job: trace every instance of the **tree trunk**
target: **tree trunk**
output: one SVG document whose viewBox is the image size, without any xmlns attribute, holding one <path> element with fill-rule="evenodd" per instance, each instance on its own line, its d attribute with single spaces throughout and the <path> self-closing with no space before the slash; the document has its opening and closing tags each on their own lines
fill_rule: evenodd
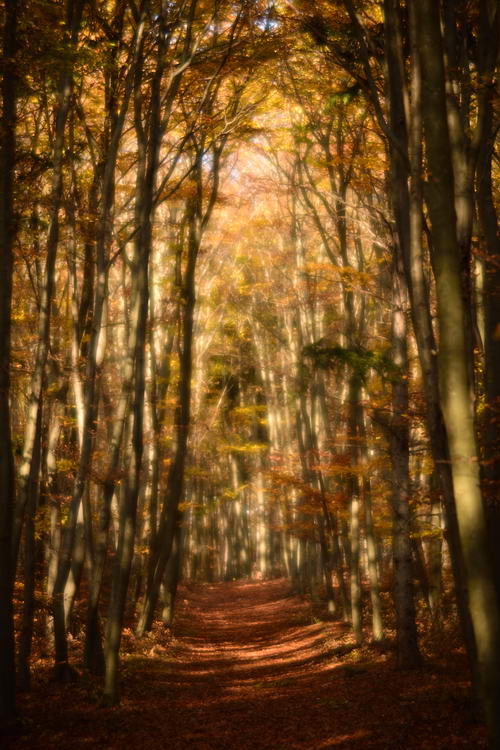
<svg viewBox="0 0 500 750">
<path fill-rule="evenodd" d="M 396 612 L 397 650 L 398 666 L 404 669 L 417 667 L 420 663 L 420 655 L 418 646 L 413 585 L 413 573 L 411 547 L 410 488 L 409 466 L 408 383 L 407 379 L 408 367 L 406 318 L 407 298 L 405 281 L 403 277 L 399 250 L 396 246 L 393 277 L 394 295 L 393 300 L 392 344 L 393 360 L 399 371 L 393 383 L 392 404 L 393 413 L 389 430 L 392 468 L 393 549 L 394 571 L 394 596 Z"/>
<path fill-rule="evenodd" d="M 175 600 L 180 576 L 182 553 L 182 544 L 183 532 L 181 524 L 182 519 L 180 516 L 179 521 L 175 534 L 172 551 L 167 564 L 165 574 L 163 586 L 163 597 L 162 622 L 169 628 L 172 624 L 174 614 Z"/>
<path fill-rule="evenodd" d="M 35 606 L 35 580 L 36 554 L 35 531 L 35 518 L 39 503 L 40 491 L 39 475 L 40 471 L 41 453 L 42 411 L 39 412 L 32 464 L 32 470 L 29 485 L 28 503 L 26 509 L 25 533 L 24 538 L 24 573 L 23 608 L 18 660 L 19 686 L 21 690 L 29 691 L 30 687 L 30 660 L 33 631 L 33 622 Z"/>
<path fill-rule="evenodd" d="M 423 117 L 429 180 L 427 201 L 430 215 L 440 334 L 439 357 L 440 391 L 450 451 L 451 466 L 461 544 L 463 551 L 469 594 L 470 608 L 476 642 L 479 679 L 491 747 L 500 747 L 500 619 L 493 572 L 488 553 L 488 537 L 480 485 L 478 451 L 470 393 L 468 350 L 464 332 L 465 311 L 462 296 L 459 247 L 456 232 L 453 171 L 447 122 L 442 41 L 440 27 L 439 8 L 430 0 L 421 0 L 417 7 L 418 31 L 422 53 L 423 103 Z"/>
<path fill-rule="evenodd" d="M 13 596 L 14 568 L 12 556 L 13 540 L 13 519 L 15 492 L 14 463 L 11 440 L 10 393 L 11 320 L 13 264 L 13 243 L 15 235 L 13 200 L 13 183 L 16 147 L 15 135 L 16 119 L 16 98 L 17 82 L 15 73 L 17 44 L 17 0 L 6 1 L 3 34 L 3 53 L 4 65 L 1 83 L 2 106 L 0 150 L 0 423 L 2 427 L 2 437 L 0 441 L 0 675 L 0 718 L 9 720 L 15 713 L 15 668 L 13 614 Z"/>
<path fill-rule="evenodd" d="M 108 261 L 109 243 L 111 234 L 110 219 L 114 202 L 114 177 L 119 146 L 132 89 L 133 77 L 139 60 L 144 28 L 142 14 L 136 28 L 129 67 L 125 81 L 123 97 L 119 111 L 114 110 L 114 99 L 107 115 L 107 125 L 110 129 L 109 140 L 104 144 L 106 155 L 103 176 L 101 207 L 97 232 L 96 253 L 97 268 L 90 338 L 88 345 L 85 377 L 83 430 L 78 467 L 73 490 L 69 517 L 63 538 L 57 576 L 54 588 L 54 631 L 56 643 L 56 676 L 63 681 L 69 673 L 66 637 L 64 595 L 71 568 L 71 563 L 79 519 L 83 513 L 87 520 L 87 537 L 91 531 L 90 512 L 88 497 L 88 473 L 92 460 L 95 426 L 98 408 L 98 394 L 97 377 L 104 353 L 103 343 L 109 267 Z M 88 622 L 95 626 L 98 591 L 102 577 L 101 570 L 94 571 L 94 559 L 91 559 L 91 569 L 97 576 L 91 575 L 91 592 L 88 604 L 92 611 L 88 616 Z M 124 379 L 126 388 L 130 388 L 130 382 L 133 375 L 133 363 L 129 363 Z M 105 524 L 110 517 L 106 506 L 101 513 L 101 519 Z M 103 500 L 111 502 L 112 493 L 108 490 L 103 493 Z M 89 549 L 94 549 L 93 539 L 87 538 Z M 101 529 L 101 546 L 103 536 L 107 538 L 107 529 Z M 95 643 L 95 630 L 91 630 L 90 638 Z M 103 565 L 103 556 L 101 547 L 99 561 Z M 99 646 L 97 646 L 97 665 L 99 661 Z M 119 437 L 123 424 L 119 422 Z M 118 449 L 114 442 L 115 456 Z"/>
<path fill-rule="evenodd" d="M 422 203 L 422 129 L 420 51 L 417 37 L 416 4 L 410 3 L 409 11 L 412 63 L 410 89 L 409 122 L 406 124 L 406 110 L 404 99 L 406 84 L 402 59 L 402 40 L 398 7 L 393 0 L 386 0 L 384 7 L 385 11 L 388 85 L 390 105 L 390 124 L 396 139 L 389 139 L 392 192 L 396 227 L 410 296 L 412 321 L 418 349 L 426 407 L 426 418 L 432 452 L 441 485 L 446 522 L 448 545 L 452 564 L 459 615 L 472 667 L 475 644 L 468 603 L 468 596 L 462 551 L 460 546 L 447 439 L 440 401 L 436 352 L 437 348 L 432 326 L 428 283 L 424 271 Z M 408 197 L 408 167 L 410 171 L 410 192 Z M 409 148 L 409 165 L 404 157 Z"/>
<path fill-rule="evenodd" d="M 485 121 L 484 129 L 487 135 L 479 147 L 476 181 L 478 215 L 485 246 L 483 303 L 485 315 L 484 348 L 485 392 L 486 401 L 484 439 L 483 484 L 487 518 L 498 597 L 500 602 L 500 519 L 500 504 L 498 500 L 500 493 L 500 352 L 500 231 L 493 193 L 492 164 L 496 134 L 493 116 L 495 91 L 487 59 L 491 54 L 494 60 L 498 60 L 500 28 L 500 12 L 495 4 L 489 4 L 487 0 L 480 0 L 480 40 L 478 68 L 484 89 L 480 102 L 480 115 Z M 499 87 L 497 79 L 497 92 Z"/>
<path fill-rule="evenodd" d="M 28 399 L 28 412 L 25 429 L 22 461 L 19 472 L 19 496 L 15 517 L 14 542 L 14 560 L 16 561 L 20 540 L 24 511 L 27 503 L 30 484 L 31 466 L 34 453 L 37 426 L 42 405 L 43 387 L 50 340 L 51 310 L 53 303 L 55 276 L 55 267 L 58 248 L 60 223 L 59 216 L 63 193 L 64 151 L 66 123 L 69 111 L 73 88 L 73 54 L 66 56 L 66 62 L 59 79 L 55 117 L 54 145 L 52 154 L 53 164 L 49 229 L 47 240 L 45 270 L 40 297 L 40 308 L 37 345 L 34 369 Z M 67 0 L 66 9 L 66 40 L 74 49 L 77 43 L 83 9 L 86 0 Z"/>
<path fill-rule="evenodd" d="M 350 379 L 348 397 L 349 418 L 348 423 L 348 434 L 351 468 L 351 476 L 349 482 L 350 546 L 350 576 L 351 618 L 353 631 L 357 644 L 361 644 L 363 639 L 362 616 L 362 595 L 360 571 L 360 483 L 358 475 L 359 463 L 359 440 L 360 432 L 359 427 L 362 417 L 360 401 L 361 384 L 358 375 L 353 374 Z"/>
<path fill-rule="evenodd" d="M 364 522 L 366 545 L 368 572 L 372 610 L 372 628 L 373 638 L 376 643 L 382 642 L 384 637 L 383 623 L 379 579 L 377 546 L 374 534 L 372 514 L 371 491 L 369 480 L 366 477 L 363 482 L 363 492 Z"/>
<path fill-rule="evenodd" d="M 195 297 L 195 277 L 196 261 L 201 241 L 200 230 L 200 207 L 196 199 L 191 199 L 188 210 L 189 231 L 186 266 L 181 292 L 182 312 L 182 336 L 180 357 L 179 394 L 176 412 L 175 425 L 177 442 L 174 456 L 169 473 L 159 526 L 150 561 L 147 584 L 143 607 L 137 629 L 139 636 L 151 628 L 156 604 L 166 564 L 171 552 L 178 513 L 178 507 L 182 497 L 184 486 L 184 469 L 187 456 L 187 450 L 191 408 L 191 383 L 193 332 Z"/>
</svg>

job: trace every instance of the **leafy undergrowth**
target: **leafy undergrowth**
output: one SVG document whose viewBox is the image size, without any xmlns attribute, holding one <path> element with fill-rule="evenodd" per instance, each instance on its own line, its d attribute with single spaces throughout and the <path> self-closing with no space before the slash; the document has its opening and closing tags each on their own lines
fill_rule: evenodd
<svg viewBox="0 0 500 750">
<path fill-rule="evenodd" d="M 395 668 L 392 652 L 369 647 L 355 648 L 346 625 L 336 622 L 323 622 L 313 614 L 309 601 L 290 595 L 287 581 L 239 582 L 181 587 L 173 635 L 158 625 L 152 634 L 137 642 L 129 631 L 124 636 L 122 704 L 114 709 L 97 707 L 97 683 L 83 679 L 65 688 L 50 681 L 48 667 L 41 662 L 35 674 L 32 693 L 20 697 L 21 720 L 6 746 L 20 750 L 42 748 L 146 748 L 168 748 L 172 750 L 250 750 L 347 748 L 368 749 L 486 747 L 483 728 L 472 720 L 468 674 L 463 654 L 453 647 L 418 670 L 403 673 Z"/>
</svg>

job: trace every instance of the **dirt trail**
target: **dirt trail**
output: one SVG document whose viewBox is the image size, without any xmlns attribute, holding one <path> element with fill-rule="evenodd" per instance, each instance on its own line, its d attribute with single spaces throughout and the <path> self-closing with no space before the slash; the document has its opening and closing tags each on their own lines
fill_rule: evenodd
<svg viewBox="0 0 500 750">
<path fill-rule="evenodd" d="M 48 682 L 23 700 L 25 727 L 12 748 L 69 748 L 201 750 L 250 750 L 348 748 L 353 750 L 419 748 L 485 747 L 481 729 L 467 721 L 467 687 L 463 667 L 427 669 L 411 673 L 397 672 L 389 660 L 368 651 L 347 651 L 344 625 L 337 623 L 321 623 L 312 617 L 309 603 L 289 594 L 288 584 L 284 580 L 258 583 L 238 582 L 181 588 L 173 638 L 167 641 L 159 632 L 146 643 L 152 644 L 147 655 L 130 654 L 124 657 L 124 698 L 119 709 L 99 709 L 89 700 L 91 687 L 80 684 L 63 689 Z"/>
</svg>

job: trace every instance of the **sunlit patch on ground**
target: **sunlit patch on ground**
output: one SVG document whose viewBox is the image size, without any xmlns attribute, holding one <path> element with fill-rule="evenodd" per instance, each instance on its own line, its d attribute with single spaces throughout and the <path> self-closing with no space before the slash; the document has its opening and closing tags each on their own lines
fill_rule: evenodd
<svg viewBox="0 0 500 750">
<path fill-rule="evenodd" d="M 448 654 L 449 662 L 411 672 L 397 672 L 390 655 L 367 647 L 355 648 L 345 623 L 320 621 L 313 617 L 309 601 L 290 595 L 287 581 L 239 582 L 181 588 L 173 635 L 157 625 L 152 633 L 139 641 L 126 632 L 123 660 L 123 698 L 120 708 L 97 709 L 98 685 L 84 680 L 64 689 L 48 681 L 46 668 L 38 670 L 34 692 L 21 700 L 23 719 L 16 737 L 7 746 L 13 750 L 78 749 L 120 750 L 128 748 L 182 750 L 274 750 L 280 748 L 303 750 L 349 749 L 358 750 L 486 748 L 482 728 L 472 722 L 465 663 L 460 654 Z"/>
</svg>

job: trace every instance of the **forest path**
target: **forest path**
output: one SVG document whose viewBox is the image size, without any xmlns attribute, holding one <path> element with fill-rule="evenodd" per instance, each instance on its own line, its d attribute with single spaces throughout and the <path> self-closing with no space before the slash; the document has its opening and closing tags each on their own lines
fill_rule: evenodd
<svg viewBox="0 0 500 750">
<path fill-rule="evenodd" d="M 123 657 L 123 699 L 120 707 L 112 709 L 97 708 L 89 686 L 82 682 L 64 689 L 49 682 L 24 699 L 25 729 L 12 747 L 17 750 L 51 748 L 157 750 L 251 750 L 348 748 L 354 750 L 416 748 L 484 747 L 481 729 L 467 722 L 466 697 L 467 684 L 462 661 L 453 668 L 429 668 L 410 673 L 397 672 L 390 659 L 369 649 L 350 650 L 346 627 L 340 623 L 321 623 L 312 616 L 310 602 L 291 594 L 286 580 L 196 585 L 180 589 L 173 638 L 169 639 L 161 627 L 141 642 L 142 653 L 130 652 Z M 125 647 L 134 641 L 130 633 L 125 639 Z"/>
</svg>

